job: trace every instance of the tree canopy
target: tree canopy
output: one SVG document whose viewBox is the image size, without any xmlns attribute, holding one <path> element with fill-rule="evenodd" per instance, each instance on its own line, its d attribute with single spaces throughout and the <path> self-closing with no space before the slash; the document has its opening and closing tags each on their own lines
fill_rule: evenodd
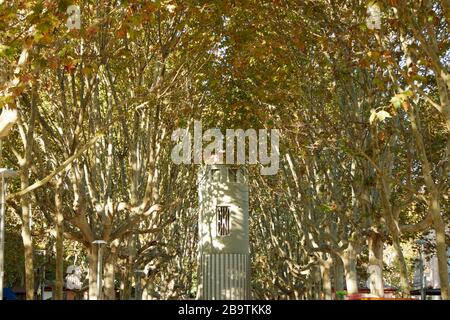
<svg viewBox="0 0 450 320">
<path fill-rule="evenodd" d="M 0 104 L 5 120 L 9 111 L 17 113 L 16 123 L 2 139 L 1 166 L 15 169 L 20 177 L 8 181 L 6 243 L 6 285 L 25 285 L 27 299 L 34 299 L 39 266 L 46 265 L 48 279 L 54 280 L 54 299 L 62 299 L 65 269 L 70 265 L 82 265 L 90 298 L 96 298 L 97 248 L 92 242 L 99 239 L 107 241 L 104 257 L 104 299 L 130 299 L 138 281 L 143 286 L 143 299 L 183 299 L 196 297 L 198 284 L 197 235 L 198 211 L 197 184 L 198 164 L 178 165 L 171 162 L 172 132 L 178 128 L 192 129 L 195 120 L 201 120 L 205 128 L 279 129 L 280 135 L 280 170 L 273 176 L 260 175 L 260 164 L 245 166 L 249 174 L 252 296 L 262 299 L 331 299 L 338 292 L 356 293 L 370 276 L 369 266 L 380 268 L 377 285 L 370 289 L 374 295 L 381 296 L 386 285 L 396 288 L 399 295 L 410 296 L 419 238 L 426 240 L 426 253 L 437 256 L 442 299 L 449 299 L 448 258 L 450 206 L 449 198 L 450 112 L 449 34 L 450 8 L 449 0 L 382 0 L 228 1 L 172 0 L 78 1 L 16 0 L 0 2 Z M 380 29 L 367 24 L 367 7 L 377 5 L 382 13 Z M 74 22 L 73 4 L 79 9 L 80 27 Z M 141 280 L 135 276 L 138 268 L 147 272 Z M 387 262 L 386 252 L 392 250 L 394 262 Z M 36 250 L 46 250 L 45 258 L 36 256 Z"/>
</svg>

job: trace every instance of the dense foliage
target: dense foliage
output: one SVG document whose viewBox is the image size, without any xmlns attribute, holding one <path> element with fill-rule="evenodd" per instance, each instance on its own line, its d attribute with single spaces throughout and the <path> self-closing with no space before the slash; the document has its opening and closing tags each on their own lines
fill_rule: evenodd
<svg viewBox="0 0 450 320">
<path fill-rule="evenodd" d="M 0 107 L 19 110 L 19 120 L 9 136 L 3 140 L 1 166 L 15 168 L 20 178 L 10 181 L 7 216 L 6 285 L 26 285 L 28 299 L 33 299 L 38 266 L 46 264 L 47 278 L 55 280 L 56 298 L 61 298 L 65 268 L 71 264 L 82 265 L 91 276 L 97 273 L 97 249 L 91 242 L 99 238 L 108 242 L 104 258 L 105 298 L 131 299 L 136 277 L 133 270 L 146 269 L 146 276 L 141 280 L 145 299 L 166 299 L 195 298 L 197 289 L 197 165 L 176 165 L 170 160 L 172 131 L 180 127 L 192 128 L 194 120 L 201 120 L 206 128 L 280 129 L 280 171 L 274 176 L 260 176 L 258 165 L 250 165 L 250 217 L 253 296 L 270 299 L 332 298 L 332 291 L 355 293 L 366 280 L 369 264 L 384 268 L 384 282 L 409 296 L 417 246 L 414 241 L 428 234 L 426 250 L 438 256 L 442 298 L 449 299 L 447 260 L 449 213 L 450 97 L 449 42 L 450 3 L 446 0 L 376 0 L 382 11 L 382 29 L 369 29 L 366 24 L 367 6 L 374 3 L 360 0 L 243 1 L 120 1 L 16 0 L 0 2 Z M 68 30 L 66 9 L 74 3 L 81 7 L 81 29 Z M 383 250 L 389 246 L 394 251 L 395 262 L 389 265 L 383 259 Z M 91 297 L 95 297 L 95 275 L 85 279 Z M 38 249 L 48 252 L 44 260 L 35 253 Z"/>
</svg>

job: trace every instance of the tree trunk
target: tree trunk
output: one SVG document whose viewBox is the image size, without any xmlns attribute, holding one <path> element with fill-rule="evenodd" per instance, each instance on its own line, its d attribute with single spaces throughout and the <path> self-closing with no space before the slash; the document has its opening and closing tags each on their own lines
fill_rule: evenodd
<svg viewBox="0 0 450 320">
<path fill-rule="evenodd" d="M 381 234 L 375 232 L 371 232 L 368 239 L 369 255 L 369 263 L 370 285 L 370 290 L 372 294 L 378 297 L 384 297 L 384 288 L 382 272 L 383 268 L 383 243 Z"/>
<path fill-rule="evenodd" d="M 314 269 L 314 289 L 313 293 L 315 301 L 316 300 L 320 300 L 321 298 L 322 286 L 321 271 L 319 266 L 315 266 Z"/>
<path fill-rule="evenodd" d="M 34 271 L 33 254 L 33 250 L 31 232 L 31 215 L 30 210 L 29 193 L 21 197 L 22 221 L 21 231 L 24 248 L 25 279 L 25 283 L 26 297 L 27 300 L 34 300 Z M 21 182 L 21 188 L 24 189 L 28 186 L 28 170 L 22 169 L 20 174 Z"/>
<path fill-rule="evenodd" d="M 335 256 L 333 260 L 334 270 L 334 283 L 335 293 L 339 292 L 340 291 L 344 291 L 344 272 L 343 263 L 341 258 L 337 256 Z"/>
<path fill-rule="evenodd" d="M 398 224 L 398 217 L 395 217 L 392 207 L 390 203 L 390 189 L 389 185 L 383 175 L 382 173 L 379 180 L 381 191 L 381 197 L 382 211 L 388 226 L 389 231 L 391 235 L 394 249 L 396 254 L 396 258 L 399 268 L 400 284 L 400 288 L 402 296 L 406 297 L 410 296 L 410 287 L 408 279 L 408 273 L 406 263 L 400 243 L 400 228 Z"/>
<path fill-rule="evenodd" d="M 108 300 L 115 300 L 115 266 L 117 258 L 115 251 L 111 251 L 107 260 L 105 263 L 105 271 L 104 275 L 105 279 L 105 299 Z"/>
<path fill-rule="evenodd" d="M 122 288 L 121 296 L 121 300 L 129 300 L 131 296 L 131 285 L 130 281 L 132 273 L 133 264 L 132 261 L 132 257 L 130 256 L 127 260 L 127 261 L 124 272 L 122 273 L 121 290 Z"/>
<path fill-rule="evenodd" d="M 323 295 L 323 299 L 328 300 L 332 300 L 332 293 L 331 280 L 330 273 L 332 264 L 330 260 L 327 260 L 322 262 L 320 267 L 321 269 L 322 285 Z"/>
<path fill-rule="evenodd" d="M 354 294 L 358 293 L 357 271 L 356 266 L 356 260 L 357 256 L 356 251 L 351 241 L 348 247 L 344 252 L 342 259 L 344 267 L 347 290 L 347 294 Z"/>
<path fill-rule="evenodd" d="M 97 249 L 95 245 L 93 245 L 88 248 L 89 252 L 88 254 L 89 266 L 89 300 L 97 300 L 97 266 L 98 260 Z"/>
<path fill-rule="evenodd" d="M 408 105 L 408 114 L 411 121 L 411 126 L 416 146 L 417 152 L 422 164 L 422 174 L 430 196 L 429 208 L 431 215 L 434 229 L 436 233 L 436 255 L 437 255 L 442 299 L 446 300 L 450 299 L 450 290 L 448 276 L 448 263 L 445 227 L 443 220 L 441 216 L 440 197 L 441 196 L 433 179 L 431 165 L 428 159 L 423 139 L 420 131 L 418 118 L 416 119 L 415 111 L 412 105 Z"/>
<path fill-rule="evenodd" d="M 149 300 L 149 297 L 147 287 L 143 287 L 142 296 L 141 300 Z"/>
<path fill-rule="evenodd" d="M 442 218 L 439 211 L 440 211 L 439 204 L 432 204 L 431 210 L 434 211 L 432 216 L 433 218 L 433 226 L 436 233 L 436 252 L 438 263 L 438 267 L 440 283 L 441 293 L 441 298 L 444 300 L 450 300 L 450 292 L 448 274 L 448 260 L 446 240 L 445 230 L 445 226 Z M 431 201 L 435 202 L 434 200 Z"/>
<path fill-rule="evenodd" d="M 312 293 L 312 277 L 310 277 L 306 280 L 305 287 L 305 300 L 311 300 L 312 298 L 311 291 Z"/>
<path fill-rule="evenodd" d="M 400 243 L 400 241 L 398 237 L 398 235 L 393 236 L 393 246 L 395 250 L 398 264 L 399 264 L 400 272 L 399 274 L 400 278 L 400 282 L 401 292 L 403 297 L 409 297 L 410 295 L 410 287 L 408 279 L 408 273 L 406 263 Z"/>
<path fill-rule="evenodd" d="M 64 251 L 63 244 L 64 238 L 63 233 L 64 233 L 62 208 L 62 204 L 60 192 L 60 180 L 56 187 L 55 198 L 56 220 L 55 218 L 56 226 L 56 260 L 55 271 L 56 275 L 54 293 L 54 300 L 63 300 L 64 269 Z"/>
</svg>

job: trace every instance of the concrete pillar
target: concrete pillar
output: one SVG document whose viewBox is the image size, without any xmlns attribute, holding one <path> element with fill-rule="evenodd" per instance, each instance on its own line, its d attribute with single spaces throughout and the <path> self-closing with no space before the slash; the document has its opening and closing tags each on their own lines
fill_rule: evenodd
<svg viewBox="0 0 450 320">
<path fill-rule="evenodd" d="M 246 176 L 243 169 L 235 166 L 214 164 L 204 166 L 200 171 L 198 179 L 199 191 L 199 274 L 199 291 L 198 298 L 209 300 L 224 299 L 222 300 L 250 299 L 250 269 L 248 215 L 249 192 Z"/>
</svg>

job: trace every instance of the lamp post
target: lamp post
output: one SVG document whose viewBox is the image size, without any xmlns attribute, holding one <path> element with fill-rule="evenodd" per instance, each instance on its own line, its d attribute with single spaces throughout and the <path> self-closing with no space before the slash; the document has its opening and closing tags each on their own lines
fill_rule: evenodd
<svg viewBox="0 0 450 320">
<path fill-rule="evenodd" d="M 135 277 L 135 300 L 140 300 L 142 299 L 141 294 L 141 280 L 142 274 L 145 274 L 145 270 L 136 269 L 135 271 L 134 269 Z"/>
<path fill-rule="evenodd" d="M 93 244 L 98 246 L 97 265 L 97 279 L 96 283 L 97 287 L 97 300 L 102 300 L 103 298 L 102 291 L 103 268 L 103 246 L 101 245 L 106 245 L 107 243 L 106 241 L 102 240 L 96 240 L 92 242 Z"/>
<path fill-rule="evenodd" d="M 426 298 L 426 294 L 425 290 L 426 290 L 425 286 L 426 286 L 424 274 L 424 268 L 423 249 L 425 242 L 424 240 L 420 239 L 415 242 L 419 245 L 419 264 L 420 282 L 421 300 L 425 300 Z"/>
<path fill-rule="evenodd" d="M 6 191 L 7 185 L 4 179 L 16 177 L 18 173 L 13 170 L 4 168 L 0 168 L 1 186 L 1 192 L 0 190 L 1 195 L 0 222 L 0 300 L 3 300 L 3 289 L 4 267 L 4 244 L 5 240 L 4 233 L 5 218 L 6 196 Z"/>
</svg>

